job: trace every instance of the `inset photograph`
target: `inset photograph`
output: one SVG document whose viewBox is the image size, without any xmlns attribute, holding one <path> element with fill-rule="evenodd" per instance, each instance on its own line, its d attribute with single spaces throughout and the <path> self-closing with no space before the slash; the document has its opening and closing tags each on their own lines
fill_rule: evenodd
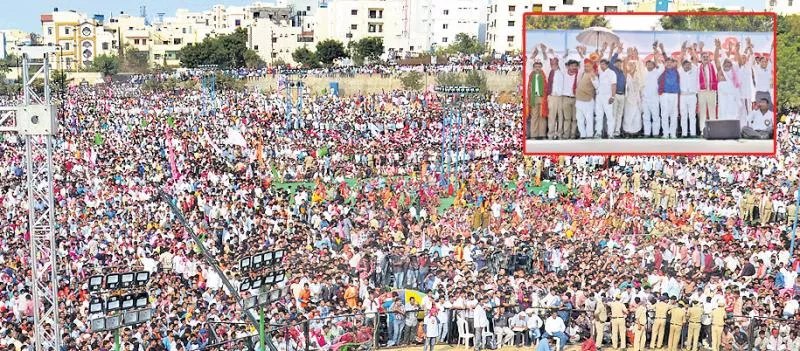
<svg viewBox="0 0 800 351">
<path fill-rule="evenodd" d="M 525 15 L 523 89 L 525 154 L 649 154 L 696 155 L 769 155 L 775 153 L 775 60 L 776 16 L 770 13 L 698 13 L 642 14 L 638 13 L 594 14 L 537 13 Z"/>
</svg>

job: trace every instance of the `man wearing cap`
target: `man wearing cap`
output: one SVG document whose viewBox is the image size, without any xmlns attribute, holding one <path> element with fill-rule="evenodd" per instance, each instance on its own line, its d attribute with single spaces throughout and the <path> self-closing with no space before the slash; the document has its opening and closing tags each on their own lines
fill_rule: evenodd
<svg viewBox="0 0 800 351">
<path fill-rule="evenodd" d="M 659 78 L 659 98 L 661 113 L 661 123 L 663 138 L 676 138 L 677 128 L 678 106 L 678 99 L 680 92 L 680 76 L 678 72 L 676 60 L 672 57 L 668 57 L 665 51 L 662 42 L 660 48 L 662 55 L 667 58 L 666 68 Z"/>
<path fill-rule="evenodd" d="M 609 306 L 611 313 L 611 334 L 612 346 L 615 350 L 619 348 L 626 349 L 625 331 L 626 332 L 625 318 L 627 315 L 628 311 L 625 305 L 621 303 L 620 296 L 617 296 L 616 301 L 610 303 Z"/>
<path fill-rule="evenodd" d="M 703 313 L 703 309 L 698 300 L 692 301 L 692 305 L 689 309 L 687 314 L 688 324 L 688 333 L 687 338 L 689 343 L 688 348 L 692 351 L 698 351 L 698 345 L 699 341 L 701 326 L 701 320 Z"/>
<path fill-rule="evenodd" d="M 663 340 L 665 331 L 665 327 L 667 314 L 670 309 L 670 305 L 666 303 L 660 300 L 654 304 L 655 318 L 652 328 L 650 347 L 651 349 L 660 348 L 663 346 Z"/>
<path fill-rule="evenodd" d="M 723 330 L 727 313 L 724 306 L 724 301 L 720 301 L 717 308 L 713 310 L 711 314 L 712 326 L 712 334 L 711 332 L 712 340 L 712 351 L 719 351 L 720 347 Z"/>
<path fill-rule="evenodd" d="M 597 300 L 596 306 L 594 312 L 595 339 L 595 343 L 598 348 L 602 345 L 605 328 L 608 321 L 607 309 L 606 305 L 603 300 L 605 294 L 600 294 Z"/>
<path fill-rule="evenodd" d="M 670 318 L 670 326 L 669 331 L 668 346 L 670 351 L 677 351 L 680 345 L 681 334 L 685 320 L 686 315 L 685 306 L 684 302 L 680 301 L 678 305 L 669 310 Z"/>
<path fill-rule="evenodd" d="M 634 339 L 633 344 L 633 351 L 644 351 L 646 344 L 646 337 L 647 315 L 647 308 L 640 298 L 636 297 L 634 300 L 637 306 L 638 306 L 635 311 Z"/>
<path fill-rule="evenodd" d="M 533 69 L 529 76 L 528 83 L 528 121 L 527 125 L 529 138 L 542 139 L 546 137 L 546 131 L 547 125 L 545 119 L 547 116 L 543 113 L 546 109 L 546 98 L 547 94 L 546 90 L 547 84 L 543 70 L 542 62 L 537 60 L 533 65 Z M 538 49 L 536 49 L 533 54 L 534 59 L 538 53 Z"/>
<path fill-rule="evenodd" d="M 593 83 L 596 74 L 593 62 L 588 58 L 584 60 L 583 69 L 578 78 L 575 96 L 575 100 L 577 127 L 580 139 L 590 138 L 594 136 L 594 107 L 596 95 L 596 89 Z M 577 48 L 582 56 L 585 49 L 582 47 Z"/>
<path fill-rule="evenodd" d="M 425 338 L 424 342 L 423 351 L 433 351 L 437 338 L 439 335 L 439 325 L 441 322 L 438 318 L 438 310 L 436 307 L 432 307 L 424 318 Z"/>
</svg>

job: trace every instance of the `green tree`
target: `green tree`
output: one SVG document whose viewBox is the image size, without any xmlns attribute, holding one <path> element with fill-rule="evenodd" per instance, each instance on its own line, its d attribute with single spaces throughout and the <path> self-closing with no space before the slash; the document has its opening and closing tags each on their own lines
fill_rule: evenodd
<svg viewBox="0 0 800 351">
<path fill-rule="evenodd" d="M 800 109 L 800 72 L 796 69 L 800 63 L 800 44 L 796 39 L 800 32 L 800 16 L 796 15 L 779 17 L 778 24 L 779 31 L 777 41 L 777 69 L 778 77 L 777 81 L 778 89 L 777 96 L 779 109 Z"/>
<path fill-rule="evenodd" d="M 178 54 L 182 66 L 192 68 L 202 65 L 216 65 L 222 68 L 238 68 L 245 67 L 249 57 L 249 63 L 254 64 L 259 63 L 253 59 L 255 53 L 247 47 L 247 33 L 243 28 L 238 28 L 234 33 L 215 37 L 210 37 L 197 44 L 190 44 L 183 47 Z"/>
<path fill-rule="evenodd" d="M 444 86 L 454 86 L 463 85 L 463 81 L 461 76 L 457 73 L 453 72 L 442 72 L 437 75 L 436 80 L 437 85 Z"/>
<path fill-rule="evenodd" d="M 306 68 L 313 68 L 318 66 L 319 61 L 315 53 L 310 50 L 305 46 L 296 49 L 292 55 L 293 60 L 301 65 Z"/>
<path fill-rule="evenodd" d="M 245 67 L 250 68 L 260 68 L 266 66 L 266 64 L 262 58 L 253 50 L 249 50 L 245 52 L 244 57 L 245 63 Z"/>
<path fill-rule="evenodd" d="M 101 72 L 105 76 L 107 76 L 115 74 L 119 71 L 120 65 L 119 59 L 115 56 L 104 55 L 99 56 L 95 58 L 91 65 L 91 69 L 96 72 Z"/>
<path fill-rule="evenodd" d="M 485 46 L 480 43 L 477 39 L 471 36 L 466 33 L 460 33 L 456 35 L 453 45 L 452 43 L 448 48 L 454 52 L 466 55 L 477 55 L 482 54 L 486 51 Z"/>
<path fill-rule="evenodd" d="M 383 38 L 377 37 L 365 37 L 356 42 L 351 42 L 350 47 L 352 51 L 351 54 L 354 58 L 365 59 L 369 60 L 371 62 L 376 62 L 384 52 L 384 47 Z"/>
<path fill-rule="evenodd" d="M 401 75 L 400 79 L 404 89 L 413 90 L 419 90 L 424 87 L 423 78 L 423 73 L 416 71 L 411 71 Z"/>
<path fill-rule="evenodd" d="M 687 15 L 681 15 L 677 16 L 661 16 L 660 23 L 664 30 L 714 31 L 734 31 L 757 32 L 763 32 L 772 31 L 773 27 L 773 18 L 770 16 L 735 16 L 737 15 L 725 16 Z M 725 9 L 712 7 L 698 10 L 696 11 L 714 11 L 716 12 L 725 11 Z"/>
<path fill-rule="evenodd" d="M 469 86 L 477 87 L 482 93 L 488 92 L 488 87 L 486 75 L 482 72 L 472 70 L 474 71 L 469 71 L 463 79 L 464 85 Z"/>
<path fill-rule="evenodd" d="M 338 59 L 348 57 L 342 42 L 332 39 L 329 39 L 318 42 L 316 46 L 316 55 L 320 62 L 326 65 L 331 65 L 334 61 Z"/>
<path fill-rule="evenodd" d="M 52 72 L 50 83 L 51 88 L 55 94 L 59 94 L 66 89 L 67 83 L 67 76 L 65 71 L 61 70 L 56 70 Z"/>
<path fill-rule="evenodd" d="M 124 56 L 121 62 L 121 70 L 125 72 L 138 73 L 146 73 L 150 70 L 149 57 L 149 53 L 146 51 L 142 51 L 132 47 L 127 47 L 124 51 Z"/>
<path fill-rule="evenodd" d="M 578 29 L 583 29 L 589 27 L 608 27 L 608 22 L 606 18 L 602 16 L 593 15 L 581 16 L 552 16 L 532 15 L 526 17 L 526 28 L 530 30 L 533 29 L 559 30 Z"/>
</svg>

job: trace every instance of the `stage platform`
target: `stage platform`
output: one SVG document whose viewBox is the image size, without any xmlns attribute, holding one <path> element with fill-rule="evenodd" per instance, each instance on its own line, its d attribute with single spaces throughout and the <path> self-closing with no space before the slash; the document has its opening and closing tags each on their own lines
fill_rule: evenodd
<svg viewBox="0 0 800 351">
<path fill-rule="evenodd" d="M 558 153 L 569 154 L 606 154 L 611 153 L 634 154 L 652 154 L 657 153 L 680 154 L 710 154 L 719 153 L 742 154 L 773 154 L 774 140 L 719 140 L 691 139 L 596 139 L 562 140 L 527 140 L 525 153 L 550 154 Z"/>
</svg>

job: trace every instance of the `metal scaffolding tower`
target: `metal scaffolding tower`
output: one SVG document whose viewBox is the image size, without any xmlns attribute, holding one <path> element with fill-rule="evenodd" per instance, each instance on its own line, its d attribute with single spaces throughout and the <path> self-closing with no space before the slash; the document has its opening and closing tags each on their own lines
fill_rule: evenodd
<svg viewBox="0 0 800 351">
<path fill-rule="evenodd" d="M 285 69 L 279 73 L 284 76 L 285 87 L 284 85 L 284 97 L 286 105 L 286 126 L 287 130 L 290 130 L 299 128 L 299 123 L 293 123 L 295 122 L 292 117 L 292 111 L 297 111 L 298 116 L 302 113 L 303 105 L 303 96 L 305 86 L 303 80 L 306 76 L 308 70 L 298 69 Z M 296 92 L 296 99 L 292 94 Z"/>
<path fill-rule="evenodd" d="M 203 108 L 202 112 L 203 116 L 215 115 L 218 107 L 217 105 L 216 90 L 216 73 L 217 65 L 202 65 L 197 67 L 205 72 L 201 75 L 201 90 L 203 98 Z"/>
<path fill-rule="evenodd" d="M 436 86 L 435 91 L 445 95 L 442 101 L 442 112 L 443 116 L 442 125 L 442 147 L 439 170 L 441 175 L 440 184 L 444 186 L 449 184 L 451 176 L 454 174 L 458 177 L 460 169 L 460 162 L 463 158 L 466 146 L 466 142 L 462 142 L 467 135 L 468 131 L 464 131 L 464 124 L 468 122 L 466 116 L 462 115 L 464 104 L 468 100 L 467 97 L 474 98 L 479 92 L 479 88 L 468 86 Z"/>
<path fill-rule="evenodd" d="M 61 336 L 58 315 L 58 274 L 54 223 L 53 139 L 57 131 L 57 107 L 51 102 L 49 55 L 45 48 L 23 49 L 22 72 L 24 99 L 23 105 L 11 107 L 0 107 L 0 132 L 13 132 L 22 136 L 25 142 L 25 152 L 28 199 L 28 228 L 30 236 L 30 263 L 32 275 L 32 294 L 34 305 L 34 322 L 33 349 L 37 351 L 61 350 Z M 44 82 L 43 96 L 39 96 L 33 88 L 33 82 L 38 78 L 43 78 Z M 41 65 L 34 75 L 29 74 L 31 65 Z"/>
</svg>

